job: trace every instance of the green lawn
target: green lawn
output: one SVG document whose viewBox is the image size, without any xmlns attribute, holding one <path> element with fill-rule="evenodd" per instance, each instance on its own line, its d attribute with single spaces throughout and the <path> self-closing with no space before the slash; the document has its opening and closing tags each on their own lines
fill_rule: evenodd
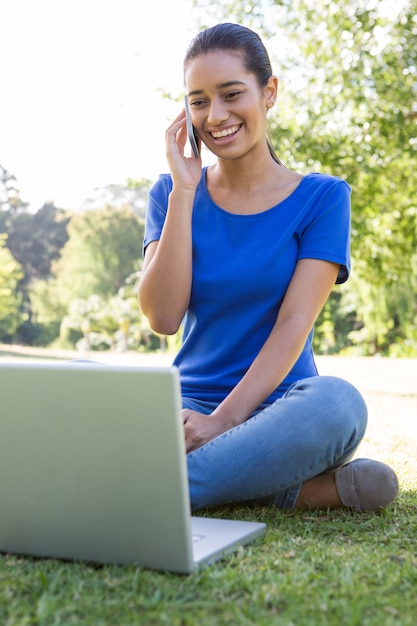
<svg viewBox="0 0 417 626">
<path fill-rule="evenodd" d="M 345 513 L 299 515 L 259 509 L 255 511 L 220 511 L 221 515 L 266 520 L 269 529 L 265 539 L 238 552 L 224 561 L 187 576 L 150 572 L 134 567 L 96 566 L 7 556 L 1 560 L 0 620 L 2 624 L 15 625 L 37 624 L 41 625 L 64 624 L 106 625 L 151 624 L 246 624 L 325 625 L 329 624 L 358 625 L 415 625 L 417 612 L 416 503 L 416 494 L 404 493 L 393 508 L 381 515 L 356 515 Z"/>
<path fill-rule="evenodd" d="M 415 626 L 417 619 L 417 394 L 390 391 L 389 386 L 375 391 L 364 386 L 370 414 L 369 429 L 358 456 L 371 456 L 392 464 L 399 476 L 401 491 L 398 501 L 380 514 L 357 514 L 349 512 L 292 513 L 269 509 L 222 509 L 215 511 L 216 516 L 266 521 L 268 529 L 265 538 L 239 551 L 221 562 L 186 576 L 147 571 L 137 567 L 99 566 L 4 555 L 0 558 L 0 624 L 6 626 L 98 625 L 109 626 L 141 624 L 150 625 L 257 625 L 302 626 L 306 625 Z"/>
</svg>

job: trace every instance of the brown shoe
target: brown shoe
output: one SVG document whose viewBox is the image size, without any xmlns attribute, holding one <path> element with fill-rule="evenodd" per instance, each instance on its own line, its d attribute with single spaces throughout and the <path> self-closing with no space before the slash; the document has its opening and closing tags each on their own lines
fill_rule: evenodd
<svg viewBox="0 0 417 626">
<path fill-rule="evenodd" d="M 387 506 L 396 498 L 399 490 L 398 480 L 394 471 L 388 466 L 380 462 L 364 458 L 362 459 L 357 459 L 343 466 L 335 472 L 335 481 L 338 494 L 344 506 L 352 508 L 357 511 L 374 511 Z"/>
</svg>

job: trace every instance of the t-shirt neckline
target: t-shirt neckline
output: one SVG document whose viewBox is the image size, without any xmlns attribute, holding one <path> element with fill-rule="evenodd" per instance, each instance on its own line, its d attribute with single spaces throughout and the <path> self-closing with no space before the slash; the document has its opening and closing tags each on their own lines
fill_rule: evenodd
<svg viewBox="0 0 417 626">
<path fill-rule="evenodd" d="M 210 203 L 215 209 L 224 214 L 233 218 L 258 218 L 263 215 L 268 214 L 281 208 L 288 201 L 292 200 L 303 185 L 307 178 L 311 177 L 312 173 L 307 174 L 302 177 L 297 186 L 288 196 L 278 203 L 267 209 L 266 210 L 248 214 L 240 213 L 234 213 L 226 210 L 216 203 L 211 196 L 208 190 L 207 183 L 207 174 L 208 166 L 203 167 L 202 179 L 203 189 L 209 199 Z"/>
</svg>

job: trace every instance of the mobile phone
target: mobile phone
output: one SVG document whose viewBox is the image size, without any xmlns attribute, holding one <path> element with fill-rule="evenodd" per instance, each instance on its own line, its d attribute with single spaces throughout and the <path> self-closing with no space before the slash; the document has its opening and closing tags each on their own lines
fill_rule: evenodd
<svg viewBox="0 0 417 626">
<path fill-rule="evenodd" d="M 198 136 L 192 124 L 189 108 L 188 99 L 187 95 L 184 98 L 185 105 L 186 119 L 186 125 L 187 129 L 188 137 L 192 150 L 194 157 L 198 158 L 200 155 L 198 144 Z"/>
</svg>

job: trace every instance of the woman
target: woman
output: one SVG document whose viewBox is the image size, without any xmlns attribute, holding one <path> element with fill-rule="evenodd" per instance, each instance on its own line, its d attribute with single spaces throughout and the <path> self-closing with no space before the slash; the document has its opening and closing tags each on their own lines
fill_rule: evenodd
<svg viewBox="0 0 417 626">
<path fill-rule="evenodd" d="M 268 55 L 258 35 L 237 24 L 221 24 L 197 34 L 188 49 L 183 66 L 191 119 L 199 138 L 218 159 L 212 166 L 202 168 L 201 158 L 184 156 L 187 137 L 184 109 L 166 131 L 166 153 L 171 175 L 162 175 L 150 192 L 144 244 L 144 266 L 139 292 L 140 305 L 155 332 L 173 335 L 183 322 L 183 344 L 174 362 L 179 369 L 182 383 L 184 428 L 192 509 L 234 502 L 259 501 L 285 508 L 307 509 L 349 507 L 359 510 L 375 510 L 390 503 L 399 492 L 395 473 L 382 463 L 361 458 L 348 464 L 365 432 L 368 411 L 357 389 L 341 379 L 318 376 L 312 352 L 312 328 L 335 283 L 343 283 L 349 275 L 349 186 L 339 178 L 318 174 L 303 176 L 282 166 L 266 138 L 268 110 L 275 105 L 279 82 L 272 72 Z"/>
</svg>

